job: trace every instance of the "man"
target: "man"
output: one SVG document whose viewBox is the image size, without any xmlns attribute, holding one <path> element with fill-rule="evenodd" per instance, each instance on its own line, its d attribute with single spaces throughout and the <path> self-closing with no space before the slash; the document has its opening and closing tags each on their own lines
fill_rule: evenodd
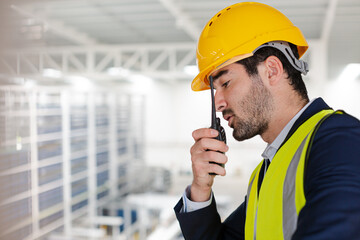
<svg viewBox="0 0 360 240">
<path fill-rule="evenodd" d="M 183 197 L 174 208 L 185 239 L 260 239 L 360 239 L 360 121 L 341 111 L 334 111 L 320 98 L 309 101 L 301 75 L 308 73 L 307 64 L 299 59 L 309 47 L 300 30 L 276 9 L 260 3 L 239 3 L 224 9 L 214 16 L 205 27 L 198 42 L 197 57 L 200 72 L 191 85 L 194 91 L 209 89 L 209 81 L 213 81 L 216 90 L 215 103 L 217 111 L 222 112 L 224 118 L 233 130 L 233 137 L 240 141 L 259 135 L 269 144 L 262 155 L 264 159 L 254 171 L 249 181 L 248 191 L 244 202 L 222 223 L 216 209 L 215 197 L 211 190 L 215 176 L 209 173 L 225 176 L 226 170 L 218 164 L 225 164 L 228 160 L 225 154 L 229 147 L 223 142 L 214 138 L 219 134 L 216 130 L 203 128 L 193 131 L 194 144 L 191 149 L 191 157 L 193 173 L 193 182 L 186 190 Z"/>
</svg>

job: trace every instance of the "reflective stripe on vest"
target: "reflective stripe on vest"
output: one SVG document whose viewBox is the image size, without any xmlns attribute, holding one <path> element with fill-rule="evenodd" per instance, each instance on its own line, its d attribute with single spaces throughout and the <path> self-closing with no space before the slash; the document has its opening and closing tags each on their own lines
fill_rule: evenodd
<svg viewBox="0 0 360 240">
<path fill-rule="evenodd" d="M 310 139 L 316 125 L 324 118 L 335 112 L 332 110 L 323 110 L 313 116 L 298 127 L 298 128 L 276 153 L 264 177 L 259 194 L 258 193 L 258 180 L 263 161 L 258 165 L 251 175 L 248 187 L 247 196 L 245 231 L 245 240 L 273 240 L 290 239 L 296 229 L 298 214 L 306 203 L 303 186 L 304 176 L 304 167 L 306 154 Z"/>
</svg>

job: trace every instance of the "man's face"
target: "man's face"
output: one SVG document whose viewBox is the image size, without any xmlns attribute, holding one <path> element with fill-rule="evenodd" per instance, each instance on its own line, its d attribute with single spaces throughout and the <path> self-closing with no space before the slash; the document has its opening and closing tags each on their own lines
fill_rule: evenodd
<svg viewBox="0 0 360 240">
<path fill-rule="evenodd" d="M 251 138 L 259 134 L 260 135 L 267 130 L 273 108 L 273 99 L 270 92 L 264 85 L 260 75 L 252 76 L 250 77 L 242 65 L 235 63 L 213 73 L 214 81 L 214 85 L 216 89 L 215 101 L 217 110 L 222 112 L 225 120 L 227 120 L 230 127 L 234 129 L 233 134 L 234 138 L 239 141 Z"/>
</svg>

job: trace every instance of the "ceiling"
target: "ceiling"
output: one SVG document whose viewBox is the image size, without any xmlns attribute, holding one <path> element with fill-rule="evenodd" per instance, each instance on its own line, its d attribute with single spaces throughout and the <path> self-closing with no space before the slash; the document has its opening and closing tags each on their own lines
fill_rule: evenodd
<svg viewBox="0 0 360 240">
<path fill-rule="evenodd" d="M 42 48 L 83 47 L 108 45 L 115 46 L 123 46 L 130 45 L 141 46 L 151 44 L 163 45 L 184 43 L 196 46 L 196 41 L 203 27 L 210 18 L 220 10 L 239 1 L 221 0 L 31 0 L 2 0 L 0 30 L 3 47 Z M 353 62 L 360 62 L 360 0 L 355 0 L 270 0 L 266 1 L 260 1 L 276 8 L 288 16 L 293 23 L 301 29 L 308 40 L 320 40 L 328 44 L 328 79 L 335 78 L 346 64 Z"/>
</svg>

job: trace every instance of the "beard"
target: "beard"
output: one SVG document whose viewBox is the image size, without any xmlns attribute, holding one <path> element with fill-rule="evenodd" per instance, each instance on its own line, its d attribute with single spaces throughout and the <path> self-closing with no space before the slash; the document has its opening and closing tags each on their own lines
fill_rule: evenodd
<svg viewBox="0 0 360 240">
<path fill-rule="evenodd" d="M 231 126 L 234 130 L 233 131 L 233 136 L 236 140 L 241 141 L 251 138 L 259 134 L 260 135 L 268 129 L 270 118 L 273 108 L 273 99 L 268 89 L 264 86 L 261 77 L 257 76 L 252 78 L 252 84 L 247 95 L 235 105 L 236 109 L 240 110 L 244 113 L 244 117 L 240 117 L 236 115 L 232 109 L 227 109 L 223 111 L 223 115 L 228 114 L 234 115 Z"/>
</svg>

